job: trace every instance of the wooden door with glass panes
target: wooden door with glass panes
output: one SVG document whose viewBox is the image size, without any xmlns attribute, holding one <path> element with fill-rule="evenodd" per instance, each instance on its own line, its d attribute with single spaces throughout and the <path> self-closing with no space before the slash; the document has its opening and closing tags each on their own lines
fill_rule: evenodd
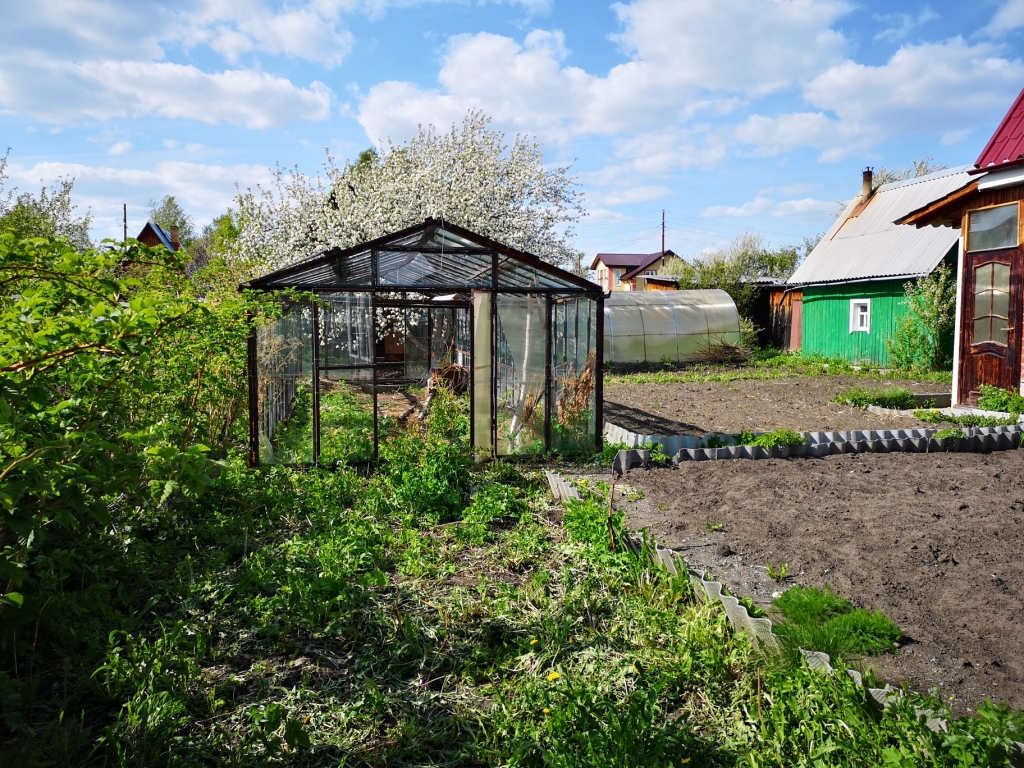
<svg viewBox="0 0 1024 768">
<path fill-rule="evenodd" d="M 965 221 L 967 230 L 960 341 L 959 400 L 961 404 L 976 404 L 981 385 L 1018 390 L 1020 378 L 1021 306 L 1021 264 L 1019 204 L 1014 202 L 969 211 Z"/>
</svg>

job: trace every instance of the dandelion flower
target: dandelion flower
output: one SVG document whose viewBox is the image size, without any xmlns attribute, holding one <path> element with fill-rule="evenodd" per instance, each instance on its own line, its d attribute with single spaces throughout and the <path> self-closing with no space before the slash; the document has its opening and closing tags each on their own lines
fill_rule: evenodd
<svg viewBox="0 0 1024 768">
<path fill-rule="evenodd" d="M 548 681 L 554 682 L 558 680 L 561 676 L 559 672 L 553 670 L 547 677 Z"/>
<path fill-rule="evenodd" d="M 550 709 L 548 708 L 543 708 L 543 714 L 550 714 Z"/>
<path fill-rule="evenodd" d="M 538 643 L 538 641 L 535 637 L 534 639 L 531 639 L 529 644 L 532 646 Z"/>
</svg>

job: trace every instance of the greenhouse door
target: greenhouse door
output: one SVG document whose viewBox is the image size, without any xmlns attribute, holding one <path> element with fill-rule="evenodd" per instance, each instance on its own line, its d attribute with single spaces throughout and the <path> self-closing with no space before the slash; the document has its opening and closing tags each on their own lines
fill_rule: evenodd
<svg viewBox="0 0 1024 768">
<path fill-rule="evenodd" d="M 968 254 L 963 296 L 959 390 L 959 399 L 962 404 L 976 403 L 982 384 L 1018 391 L 1020 376 L 1021 264 L 1019 249 Z"/>
</svg>

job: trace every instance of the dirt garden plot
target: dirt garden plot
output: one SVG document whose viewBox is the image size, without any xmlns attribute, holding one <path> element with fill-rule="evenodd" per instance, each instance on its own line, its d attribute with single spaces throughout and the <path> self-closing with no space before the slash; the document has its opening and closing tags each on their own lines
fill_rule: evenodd
<svg viewBox="0 0 1024 768">
<path fill-rule="evenodd" d="M 898 650 L 871 662 L 887 681 L 925 691 L 934 687 L 963 714 L 987 698 L 1024 708 L 1024 573 L 1020 567 L 1024 541 L 1024 454 L 1021 450 L 985 454 L 862 454 L 813 459 L 716 461 L 629 472 L 622 482 L 636 490 L 619 494 L 631 528 L 649 528 L 662 545 L 680 549 L 693 565 L 707 568 L 738 595 L 751 595 L 763 606 L 786 585 L 829 586 L 859 607 L 877 608 L 896 621 L 906 634 Z M 789 576 L 782 585 L 768 579 L 766 566 L 787 563 Z"/>
<path fill-rule="evenodd" d="M 604 391 L 604 416 L 606 420 L 635 432 L 664 435 L 701 434 L 708 432 L 770 431 L 781 429 L 800 431 L 840 431 L 856 429 L 888 429 L 932 426 L 911 417 L 889 417 L 876 415 L 855 407 L 838 405 L 830 402 L 837 395 L 853 387 L 877 387 L 902 386 L 914 392 L 931 393 L 948 391 L 948 386 L 930 382 L 874 380 L 855 376 L 794 376 L 780 379 L 743 379 L 727 382 L 646 383 L 640 384 L 626 383 L 613 377 L 606 381 Z"/>
</svg>

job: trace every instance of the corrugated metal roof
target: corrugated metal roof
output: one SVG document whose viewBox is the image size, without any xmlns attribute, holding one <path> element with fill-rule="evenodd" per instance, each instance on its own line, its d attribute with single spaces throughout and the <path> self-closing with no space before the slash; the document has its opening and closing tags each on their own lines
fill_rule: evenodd
<svg viewBox="0 0 1024 768">
<path fill-rule="evenodd" d="M 789 284 L 810 284 L 870 279 L 889 279 L 918 276 L 930 273 L 957 242 L 960 231 L 947 227 L 929 227 L 921 229 L 894 224 L 899 218 L 970 183 L 972 179 L 967 172 L 972 166 L 963 166 L 920 177 L 879 187 L 862 210 L 856 215 L 861 202 L 860 195 L 854 199 L 788 281 Z"/>
<path fill-rule="evenodd" d="M 1003 165 L 1016 164 L 1024 160 L 1024 90 L 1022 90 L 983 150 L 975 164 L 975 169 L 992 170 Z"/>
</svg>

